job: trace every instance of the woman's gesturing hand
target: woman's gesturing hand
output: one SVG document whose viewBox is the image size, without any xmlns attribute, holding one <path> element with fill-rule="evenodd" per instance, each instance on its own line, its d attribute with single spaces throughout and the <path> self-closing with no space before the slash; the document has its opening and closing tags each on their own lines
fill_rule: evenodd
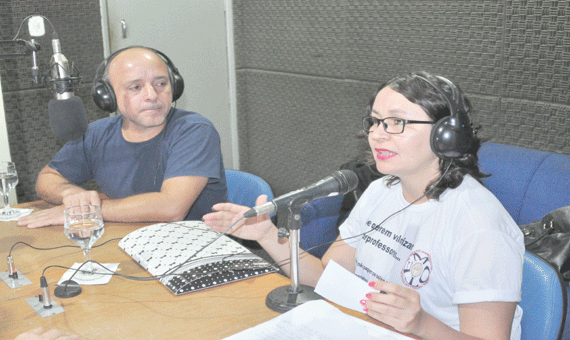
<svg viewBox="0 0 570 340">
<path fill-rule="evenodd" d="M 215 212 L 204 215 L 203 219 L 205 224 L 217 231 L 223 232 L 242 217 L 244 213 L 251 208 L 231 203 L 220 203 L 211 207 Z M 227 233 L 243 239 L 253 240 L 258 241 L 264 238 L 264 237 L 273 226 L 268 214 L 241 220 L 232 227 Z M 256 201 L 256 205 L 260 205 L 267 202 L 267 195 L 260 195 Z"/>
</svg>

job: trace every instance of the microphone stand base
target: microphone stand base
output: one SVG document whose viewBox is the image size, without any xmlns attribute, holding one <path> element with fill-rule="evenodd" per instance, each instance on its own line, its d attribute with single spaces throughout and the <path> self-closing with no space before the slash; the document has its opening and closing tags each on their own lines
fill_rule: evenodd
<svg viewBox="0 0 570 340">
<path fill-rule="evenodd" d="M 54 295 L 59 298 L 69 298 L 74 297 L 80 294 L 82 290 L 79 284 L 76 282 L 72 280 L 68 280 L 64 281 L 54 289 Z"/>
<path fill-rule="evenodd" d="M 299 285 L 299 292 L 293 292 L 291 286 L 285 286 L 279 287 L 271 291 L 266 298 L 266 306 L 275 311 L 282 313 L 286 312 L 304 303 L 309 301 L 322 299 L 321 296 L 314 292 L 314 288 L 306 285 Z"/>
</svg>

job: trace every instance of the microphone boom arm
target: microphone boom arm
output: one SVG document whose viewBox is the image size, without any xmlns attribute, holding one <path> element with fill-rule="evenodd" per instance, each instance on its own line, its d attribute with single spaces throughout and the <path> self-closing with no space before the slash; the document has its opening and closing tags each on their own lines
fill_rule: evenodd
<svg viewBox="0 0 570 340">
<path fill-rule="evenodd" d="M 14 40 L 0 40 L 0 44 L 15 44 L 24 46 L 27 49 L 23 52 L 19 53 L 6 53 L 0 54 L 0 57 L 17 57 L 30 55 L 32 52 L 36 52 L 40 50 L 42 48 L 39 44 L 32 41 L 27 41 L 20 39 L 16 39 Z"/>
</svg>

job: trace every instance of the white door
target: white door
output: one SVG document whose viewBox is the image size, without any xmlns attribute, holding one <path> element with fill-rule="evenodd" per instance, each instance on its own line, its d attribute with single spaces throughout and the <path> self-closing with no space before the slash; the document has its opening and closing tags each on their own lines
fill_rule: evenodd
<svg viewBox="0 0 570 340">
<path fill-rule="evenodd" d="M 185 87 L 183 95 L 176 103 L 176 107 L 197 112 L 211 120 L 220 134 L 225 167 L 229 169 L 237 169 L 237 126 L 230 99 L 230 84 L 229 67 L 233 73 L 233 63 L 228 63 L 228 51 L 233 54 L 233 41 L 228 42 L 227 25 L 231 31 L 231 11 L 229 11 L 230 19 L 226 18 L 226 6 L 231 7 L 231 1 L 217 0 L 106 0 L 106 7 L 111 53 L 121 48 L 133 45 L 142 45 L 157 49 L 167 55 L 178 69 L 184 79 Z"/>
</svg>

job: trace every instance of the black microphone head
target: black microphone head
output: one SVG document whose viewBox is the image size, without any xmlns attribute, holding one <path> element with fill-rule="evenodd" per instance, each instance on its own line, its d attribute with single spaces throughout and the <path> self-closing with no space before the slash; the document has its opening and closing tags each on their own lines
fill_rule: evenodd
<svg viewBox="0 0 570 340">
<path fill-rule="evenodd" d="M 345 194 L 354 190 L 355 190 L 358 184 L 358 177 L 353 171 L 344 169 L 346 170 L 339 170 L 332 174 L 332 177 L 338 181 L 340 185 L 340 194 Z"/>
<path fill-rule="evenodd" d="M 51 130 L 56 137 L 67 141 L 74 140 L 83 136 L 87 129 L 88 122 L 85 108 L 81 99 L 81 98 L 75 96 L 70 98 L 61 100 L 51 99 L 48 104 L 49 120 Z"/>
</svg>

